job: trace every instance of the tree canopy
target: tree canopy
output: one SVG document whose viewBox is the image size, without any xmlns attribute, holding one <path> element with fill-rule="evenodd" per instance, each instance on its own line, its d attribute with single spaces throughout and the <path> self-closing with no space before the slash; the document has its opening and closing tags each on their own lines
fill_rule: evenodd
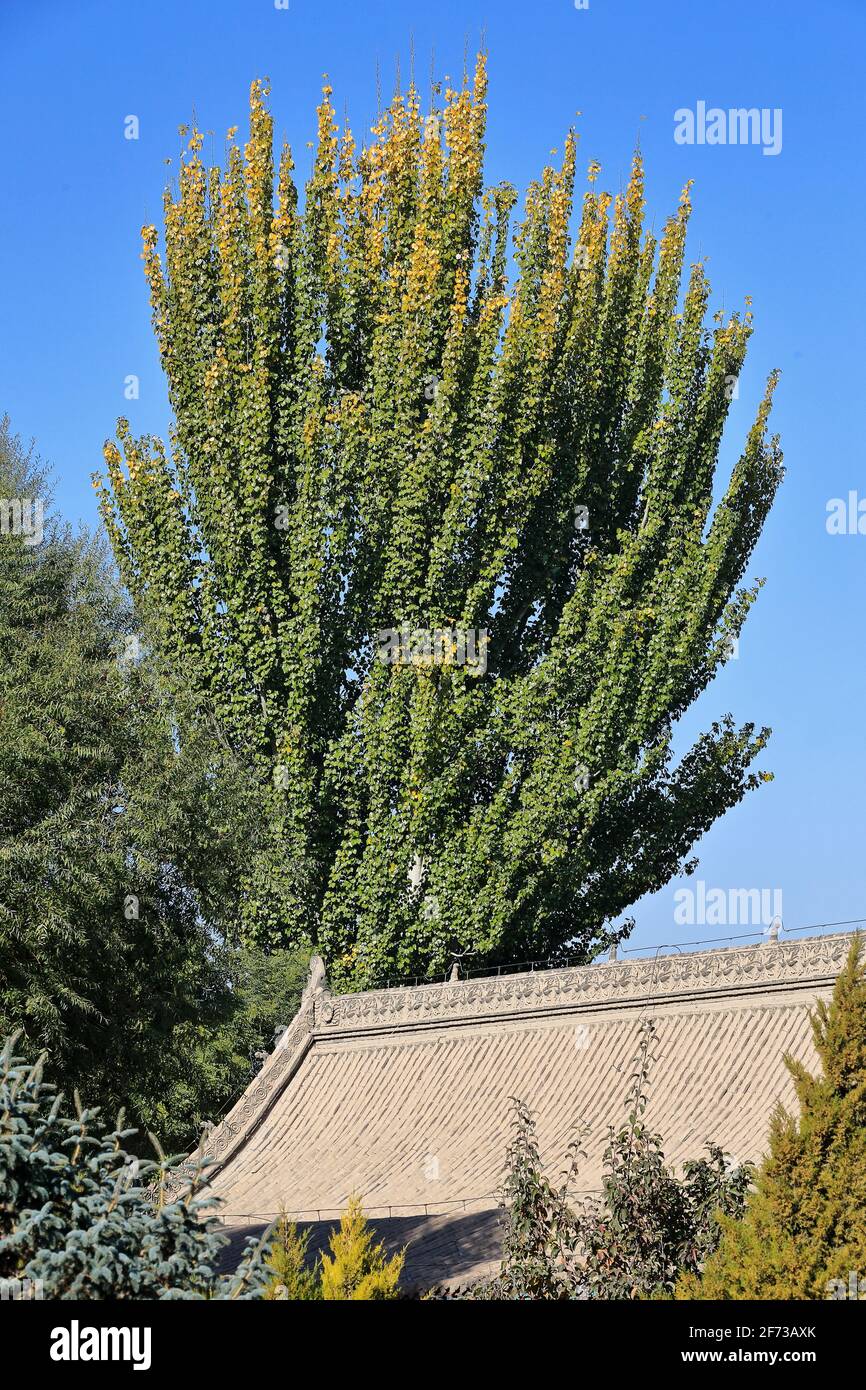
<svg viewBox="0 0 866 1390">
<path fill-rule="evenodd" d="M 722 717 L 676 760 L 673 727 L 723 662 L 759 589 L 741 582 L 782 474 L 778 440 L 766 437 L 773 375 L 739 458 L 716 505 L 712 495 L 722 432 L 752 328 L 751 310 L 708 318 L 710 288 L 702 262 L 684 273 L 690 187 L 658 237 L 644 228 L 644 164 L 636 153 L 625 192 L 603 193 L 594 162 L 578 217 L 572 218 L 578 141 L 568 132 L 560 161 L 531 184 L 512 239 L 513 187 L 483 185 L 487 81 L 483 55 L 470 79 L 435 90 L 427 113 L 414 85 L 396 95 L 361 145 L 338 121 L 325 85 L 310 173 L 301 201 L 287 144 L 276 162 L 267 83 L 252 83 L 249 139 L 242 149 L 230 131 L 225 169 L 205 164 L 202 131 L 186 129 L 176 188 L 166 191 L 163 240 L 154 225 L 143 228 L 144 262 L 174 420 L 171 449 L 120 424 L 97 486 L 116 557 L 157 647 L 211 704 L 223 736 L 260 788 L 261 834 L 237 906 L 245 934 L 267 946 L 314 941 L 341 988 L 442 967 L 456 948 L 489 962 L 570 952 L 589 958 L 618 935 L 613 923 L 638 899 L 683 870 L 696 839 L 765 775 L 750 769 L 769 732 Z"/>
<path fill-rule="evenodd" d="M 121 1106 L 172 1145 L 194 1142 L 199 1124 L 215 1115 L 251 1078 L 251 1054 L 271 1042 L 276 1025 L 289 1022 L 304 983 L 306 954 L 235 948 L 226 916 L 251 831 L 248 794 L 235 761 L 211 735 L 206 720 L 187 720 L 182 684 L 169 682 L 132 630 L 129 606 L 112 574 L 104 544 L 64 528 L 50 505 L 47 474 L 4 419 L 0 423 L 0 497 L 42 501 L 43 535 L 0 534 L 0 960 L 0 1033 L 20 1032 L 20 1049 L 32 1059 L 45 1050 L 55 1079 L 113 1115 Z"/>
</svg>

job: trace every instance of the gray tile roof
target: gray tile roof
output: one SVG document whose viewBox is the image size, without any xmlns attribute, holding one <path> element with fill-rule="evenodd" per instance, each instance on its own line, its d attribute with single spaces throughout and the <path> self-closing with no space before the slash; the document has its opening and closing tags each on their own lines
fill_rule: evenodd
<svg viewBox="0 0 866 1390">
<path fill-rule="evenodd" d="M 260 1226 L 284 1205 L 302 1221 L 329 1224 L 355 1190 L 391 1246 L 411 1232 L 409 1272 L 421 1282 L 470 1276 L 490 1266 L 496 1243 L 495 1199 L 509 1135 L 510 1096 L 526 1101 L 536 1117 L 542 1158 L 552 1177 L 561 1171 L 576 1121 L 590 1125 L 579 1190 L 598 1190 L 607 1126 L 623 1120 L 625 1094 L 642 1018 L 653 1017 L 656 1029 L 648 1120 L 664 1136 L 667 1158 L 676 1164 L 699 1154 L 710 1139 L 742 1161 L 761 1157 L 773 1105 L 793 1103 L 793 1086 L 782 1060 L 783 1052 L 814 1062 L 809 1011 L 817 996 L 828 996 L 852 938 L 838 935 L 736 948 L 334 997 L 318 977 L 305 995 L 299 1015 L 244 1096 L 212 1135 L 207 1149 L 220 1160 L 212 1181 L 228 1227 Z"/>
</svg>

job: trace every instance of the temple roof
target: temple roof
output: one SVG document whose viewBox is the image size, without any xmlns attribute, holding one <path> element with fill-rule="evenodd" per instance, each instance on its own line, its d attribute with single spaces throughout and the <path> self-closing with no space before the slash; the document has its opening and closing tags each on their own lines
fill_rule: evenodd
<svg viewBox="0 0 866 1390">
<path fill-rule="evenodd" d="M 206 1149 L 218 1159 L 211 1181 L 229 1228 L 259 1228 L 272 1220 L 282 1206 L 323 1237 L 352 1192 L 357 1192 L 389 1247 L 411 1239 L 406 1271 L 419 1282 L 468 1278 L 486 1270 L 497 1253 L 496 1197 L 511 1129 L 511 1096 L 526 1102 L 535 1116 L 542 1159 L 552 1178 L 560 1174 L 578 1121 L 587 1127 L 578 1190 L 598 1191 L 608 1125 L 620 1125 L 641 1023 L 650 1017 L 656 1026 L 647 1120 L 663 1136 L 667 1159 L 677 1165 L 699 1155 L 710 1140 L 741 1161 L 761 1158 L 773 1106 L 795 1100 L 783 1053 L 814 1063 L 809 1010 L 818 996 L 828 996 L 852 940 L 846 934 L 477 979 L 332 997 L 319 971 L 311 981 L 295 1020 L 248 1090 L 211 1136 Z"/>
</svg>

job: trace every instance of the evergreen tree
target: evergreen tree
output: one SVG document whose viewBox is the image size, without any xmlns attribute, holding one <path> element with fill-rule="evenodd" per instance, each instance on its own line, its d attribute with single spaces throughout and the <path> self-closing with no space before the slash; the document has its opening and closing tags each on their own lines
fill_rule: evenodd
<svg viewBox="0 0 866 1390">
<path fill-rule="evenodd" d="M 283 1213 L 277 1222 L 264 1266 L 270 1275 L 263 1297 L 267 1301 L 308 1301 L 321 1299 L 320 1273 L 318 1260 L 311 1266 L 308 1254 L 310 1235 L 309 1229 L 299 1231 L 297 1225 Z"/>
<path fill-rule="evenodd" d="M 251 1245 L 234 1276 L 221 1275 L 217 1270 L 226 1239 L 212 1221 L 213 1198 L 205 1195 L 206 1167 L 200 1163 L 180 1191 L 171 1190 L 171 1163 L 159 1149 L 157 1158 L 143 1161 L 125 1150 L 133 1131 L 124 1128 L 122 1116 L 113 1130 L 103 1124 L 97 1112 L 78 1105 L 71 1115 L 53 1086 L 43 1079 L 43 1058 L 31 1066 L 13 1055 L 14 1038 L 0 1051 L 0 1279 L 28 1280 L 41 1285 L 41 1297 L 78 1300 L 244 1298 L 259 1297 L 267 1280 L 255 1245 Z"/>
<path fill-rule="evenodd" d="M 866 1274 L 866 974 L 862 938 L 857 936 L 829 1004 L 819 1000 L 813 1015 L 813 1036 L 822 1071 L 815 1076 L 791 1056 L 784 1059 L 794 1081 L 800 1112 L 797 1118 L 780 1107 L 772 1118 L 768 1154 L 757 1173 L 756 1187 L 741 1221 L 721 1216 L 722 1238 L 716 1252 L 707 1260 L 702 1276 L 689 1276 L 679 1283 L 676 1296 L 687 1299 L 824 1299 L 848 1290 L 852 1272 L 857 1280 Z"/>
<path fill-rule="evenodd" d="M 404 1252 L 399 1252 L 387 1260 L 383 1244 L 375 1242 L 374 1235 L 366 1220 L 360 1199 L 353 1194 L 341 1218 L 339 1230 L 333 1231 L 330 1238 L 331 1255 L 322 1255 L 321 1287 L 323 1300 L 353 1301 L 368 1300 L 379 1301 L 397 1298 L 399 1281 L 404 1261 Z"/>
<path fill-rule="evenodd" d="M 513 243 L 516 280 L 508 284 L 512 187 L 483 188 L 486 64 L 480 56 L 473 80 L 436 94 L 425 116 L 415 86 L 397 94 L 362 147 L 337 123 L 328 85 L 318 112 L 318 140 L 301 210 L 287 145 L 275 170 L 267 88 L 252 83 L 250 137 L 242 151 L 231 138 L 227 170 L 204 166 L 201 131 L 185 129 L 177 192 L 166 192 L 164 246 L 154 225 L 142 229 L 154 322 L 176 422 L 171 458 L 159 440 L 134 438 L 125 420 L 105 450 L 107 476 L 98 483 L 115 554 L 158 647 L 212 705 L 223 736 L 259 783 L 263 833 L 239 899 L 247 934 L 266 944 L 302 944 L 312 935 L 338 987 L 443 968 L 455 943 L 489 961 L 552 955 L 565 945 L 589 959 L 618 935 L 610 923 L 689 864 L 692 844 L 766 774 L 749 771 L 769 732 L 721 718 L 676 763 L 672 729 L 724 661 L 760 586 L 739 587 L 782 475 L 779 445 L 766 434 L 774 376 L 719 504 L 712 505 L 718 447 L 753 325 L 749 308 L 705 325 L 711 293 L 702 262 L 693 266 L 681 294 L 690 189 L 658 238 L 643 231 L 644 173 L 639 154 L 619 196 L 600 191 L 594 162 L 571 244 L 576 135 L 567 134 L 561 163 L 531 185 Z"/>
</svg>

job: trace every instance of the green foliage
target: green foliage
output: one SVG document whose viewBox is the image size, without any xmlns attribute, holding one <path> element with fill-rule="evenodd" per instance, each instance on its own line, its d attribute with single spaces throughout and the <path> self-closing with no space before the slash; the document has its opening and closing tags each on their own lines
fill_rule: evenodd
<svg viewBox="0 0 866 1390">
<path fill-rule="evenodd" d="M 837 980 L 830 1005 L 819 1000 L 813 1015 L 813 1035 L 822 1073 L 813 1077 L 802 1064 L 787 1056 L 785 1060 L 794 1081 L 800 1112 L 797 1118 L 780 1107 L 771 1122 L 769 1152 L 757 1173 L 756 1186 L 741 1220 L 722 1217 L 722 1240 L 701 1274 L 680 1281 L 676 1296 L 687 1299 L 822 1299 L 833 1296 L 838 1280 L 847 1291 L 851 1272 L 861 1277 L 866 1269 L 866 973 L 862 937 L 856 936 L 846 966 Z"/>
<path fill-rule="evenodd" d="M 151 1299 L 258 1298 L 265 1280 L 255 1250 L 249 1250 L 235 1276 L 220 1276 L 215 1270 L 225 1239 L 214 1230 L 206 1209 L 214 1202 L 201 1194 L 207 1172 L 201 1167 L 179 1193 L 170 1196 L 168 1181 L 171 1163 L 161 1152 L 153 1162 L 134 1157 L 123 1148 L 132 1133 L 120 1121 L 110 1132 L 94 1110 L 79 1109 L 73 1117 L 64 1112 L 61 1095 L 42 1079 L 42 1062 L 32 1066 L 13 1057 L 11 1039 L 0 1057 L 0 1278 L 27 1278 L 41 1283 L 44 1298 L 100 1300 Z"/>
<path fill-rule="evenodd" d="M 579 1223 L 568 1203 L 568 1183 L 576 1173 L 580 1150 L 577 1142 L 572 1145 L 569 1169 L 560 1188 L 555 1188 L 542 1169 L 535 1132 L 535 1123 L 530 1111 L 521 1101 L 513 1099 L 515 1132 L 506 1154 L 506 1174 L 501 1197 L 506 1222 L 501 1270 L 497 1278 L 474 1295 L 487 1298 L 527 1300 L 569 1298 L 574 1287 L 573 1252 L 578 1239 Z"/>
<path fill-rule="evenodd" d="M 171 859 L 172 843 L 149 832 L 130 789 L 144 763 L 164 760 L 172 753 L 171 728 L 135 672 L 126 672 L 121 656 L 130 616 L 97 544 L 68 534 L 48 515 L 42 544 L 29 546 L 19 535 L 0 536 L 0 951 L 0 1030 L 23 1029 L 22 1048 L 32 1057 L 47 1049 L 56 1080 L 116 1109 L 124 1103 L 139 1117 L 180 1062 L 180 1034 L 195 1018 L 207 1023 L 221 988 L 194 902 Z M 4 422 L 0 434 L 0 494 L 47 496 L 45 478 Z"/>
<path fill-rule="evenodd" d="M 587 1252 L 584 1273 L 590 1297 L 629 1298 L 651 1295 L 673 1286 L 688 1240 L 691 1228 L 685 1190 L 665 1165 L 662 1137 L 650 1129 L 644 1117 L 648 1099 L 646 1086 L 652 1059 L 650 1051 L 653 1034 L 651 1022 L 643 1022 L 641 1045 L 626 1101 L 627 1119 L 622 1129 L 611 1128 L 604 1156 L 603 1194 L 600 1202 L 587 1204 L 583 1231 Z"/>
<path fill-rule="evenodd" d="M 747 1162 L 735 1168 L 731 1166 L 723 1150 L 717 1145 L 710 1143 L 707 1147 L 709 1157 L 684 1163 L 684 1186 L 686 1202 L 692 1214 L 691 1238 L 686 1249 L 686 1257 L 682 1263 L 685 1268 L 701 1268 L 718 1246 L 721 1238 L 721 1222 L 725 1217 L 736 1221 L 743 1216 L 749 1191 L 755 1179 L 755 1166 Z"/>
<path fill-rule="evenodd" d="M 480 56 L 473 79 L 439 97 L 425 117 L 415 85 L 395 97 L 362 147 L 338 127 L 328 86 L 318 111 L 318 140 L 301 208 L 287 145 L 276 170 L 266 88 L 253 82 L 247 145 L 230 144 L 227 170 L 205 167 L 195 129 L 165 204 L 164 246 L 154 225 L 142 229 L 155 328 L 176 422 L 170 456 L 159 439 L 134 439 L 125 420 L 106 450 L 101 507 L 123 575 L 168 665 L 184 672 L 259 789 L 262 833 L 237 898 L 247 934 L 265 945 L 315 942 L 338 989 L 443 968 L 455 943 L 487 962 L 553 955 L 566 944 L 589 960 L 620 933 L 610 925 L 635 901 L 690 866 L 693 843 L 766 774 L 748 771 L 769 732 L 721 718 L 676 763 L 673 726 L 709 683 L 743 624 L 759 586 L 738 588 L 783 474 L 777 440 L 766 438 L 774 376 L 719 504 L 713 506 L 718 447 L 752 328 L 751 312 L 717 313 L 707 329 L 711 290 L 700 261 L 682 285 L 690 190 L 658 238 L 644 230 L 644 171 L 638 154 L 626 189 L 614 198 L 598 189 L 596 164 L 572 229 L 577 138 L 568 133 L 561 164 L 531 184 L 511 243 L 512 187 L 483 188 L 486 64 Z M 468 662 L 430 650 L 432 632 L 489 634 L 483 660 Z M 413 656 L 382 662 L 381 635 L 406 625 Z"/>
<path fill-rule="evenodd" d="M 284 1212 L 277 1222 L 266 1260 L 266 1267 L 271 1273 L 263 1296 L 265 1300 L 290 1301 L 303 1301 L 318 1300 L 323 1298 L 318 1261 L 311 1267 L 308 1255 L 310 1234 L 309 1229 L 300 1231 Z"/>
<path fill-rule="evenodd" d="M 149 1110 L 147 1124 L 161 1135 L 170 1135 L 172 1144 L 192 1148 L 203 1124 L 214 1122 L 238 1096 L 252 1079 L 254 1055 L 271 1049 L 277 1028 L 289 1024 L 295 1015 L 308 972 L 309 952 L 301 948 L 265 954 L 259 947 L 220 947 L 213 946 L 213 959 L 220 972 L 219 1017 L 198 1023 L 186 1030 L 186 1064 L 164 1080 L 163 1088 Z"/>
<path fill-rule="evenodd" d="M 379 1301 L 399 1298 L 398 1285 L 404 1262 L 404 1252 L 398 1252 L 388 1261 L 383 1244 L 374 1242 L 374 1235 L 366 1220 L 360 1199 L 353 1194 L 341 1218 L 339 1230 L 333 1231 L 330 1238 L 331 1257 L 323 1253 L 321 1260 L 321 1295 L 324 1300 L 351 1301 L 370 1300 Z"/>
<path fill-rule="evenodd" d="M 616 1298 L 657 1297 L 671 1292 L 680 1273 L 697 1268 L 697 1262 L 716 1246 L 719 1236 L 717 1209 L 741 1214 L 751 1177 L 750 1168 L 731 1169 L 718 1145 L 708 1145 L 710 1158 L 686 1162 L 683 1179 L 678 1179 L 665 1163 L 662 1138 L 646 1122 L 649 1076 L 652 1063 L 653 1024 L 647 1020 L 642 1025 L 642 1037 L 626 1101 L 627 1121 L 619 1130 L 611 1128 L 603 1162 L 604 1171 L 601 1200 L 586 1202 L 581 1223 L 581 1272 L 589 1297 Z"/>
<path fill-rule="evenodd" d="M 270 1043 L 275 1025 L 289 1022 L 302 987 L 306 957 L 300 949 L 265 959 L 263 951 L 227 943 L 240 870 L 256 831 L 257 799 L 248 775 L 210 728 L 207 709 L 193 709 L 186 689 L 145 647 L 132 645 L 132 617 L 98 543 L 63 529 L 51 513 L 45 473 L 4 422 L 0 423 L 0 496 L 45 499 L 44 538 L 31 546 L 22 535 L 0 534 L 0 950 L 0 1034 L 21 1030 L 20 1049 L 32 1059 L 46 1050 L 55 1081 L 111 1113 L 124 1106 L 134 1123 L 159 1132 L 167 1146 L 193 1145 L 198 1124 L 213 1115 L 250 1080 L 250 1053 Z"/>
<path fill-rule="evenodd" d="M 392 1300 L 400 1297 L 399 1282 L 405 1255 L 401 1251 L 388 1260 L 382 1244 L 376 1242 L 365 1217 L 360 1199 L 353 1194 L 340 1220 L 340 1228 L 330 1233 L 330 1254 L 311 1262 L 308 1252 L 310 1229 L 301 1230 L 283 1213 L 276 1224 L 266 1261 L 270 1277 L 263 1297 L 268 1300 L 283 1301 L 311 1300 L 372 1301 Z"/>
<path fill-rule="evenodd" d="M 709 1157 L 685 1163 L 683 1177 L 678 1179 L 665 1163 L 661 1139 L 644 1120 L 654 1027 L 645 1021 L 626 1102 L 627 1116 L 621 1129 L 611 1127 L 603 1161 L 602 1195 L 572 1208 L 568 1196 L 582 1156 L 579 1140 L 572 1144 L 562 1186 L 555 1188 L 543 1172 L 529 1111 L 515 1101 L 517 1134 L 508 1151 L 502 1202 L 505 1211 L 506 1231 L 501 1269 L 494 1281 L 469 1293 L 472 1298 L 547 1299 L 625 1299 L 669 1296 L 679 1276 L 693 1270 L 717 1245 L 724 1213 L 741 1216 L 752 1173 L 748 1166 L 732 1169 L 718 1146 L 708 1145 Z"/>
</svg>

